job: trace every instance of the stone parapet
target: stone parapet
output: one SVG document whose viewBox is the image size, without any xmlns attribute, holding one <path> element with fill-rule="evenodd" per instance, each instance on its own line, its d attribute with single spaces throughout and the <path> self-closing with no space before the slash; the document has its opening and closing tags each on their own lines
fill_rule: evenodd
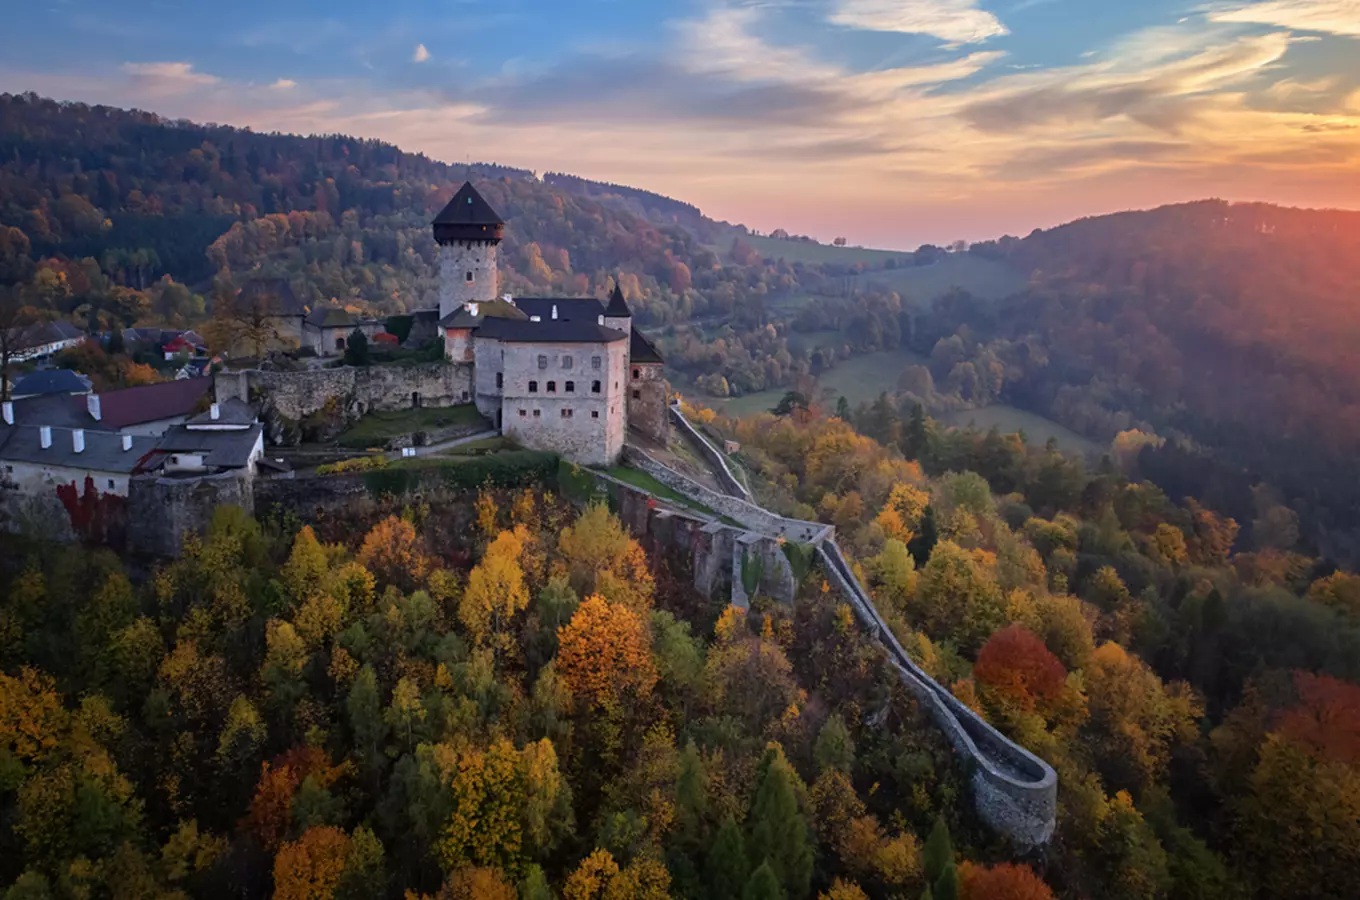
<svg viewBox="0 0 1360 900">
<path fill-rule="evenodd" d="M 752 501 L 753 497 L 742 482 L 737 478 L 729 466 L 723 454 L 696 428 L 686 418 L 677 403 L 669 408 L 672 416 L 682 432 L 688 437 L 711 467 L 721 486 L 729 493 L 748 501 Z"/>
</svg>

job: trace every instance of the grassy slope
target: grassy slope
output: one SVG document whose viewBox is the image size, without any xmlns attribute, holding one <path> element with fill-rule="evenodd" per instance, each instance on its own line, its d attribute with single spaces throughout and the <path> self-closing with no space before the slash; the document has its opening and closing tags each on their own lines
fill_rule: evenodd
<svg viewBox="0 0 1360 900">
<path fill-rule="evenodd" d="M 476 424 L 485 421 L 472 403 L 446 408 L 426 408 L 371 412 L 340 436 L 339 442 L 342 446 L 358 448 L 381 446 L 394 436 L 439 428 Z"/>
<path fill-rule="evenodd" d="M 881 392 L 894 390 L 900 373 L 910 365 L 926 363 L 922 357 L 905 349 L 868 354 L 845 361 L 823 375 L 819 380 L 819 388 L 831 392 L 830 401 L 833 405 L 839 396 L 845 395 L 852 406 L 877 398 Z M 696 400 L 728 414 L 745 415 L 766 411 L 775 406 L 788 390 L 783 388 L 722 400 L 697 395 Z"/>
<path fill-rule="evenodd" d="M 927 304 L 957 286 L 983 299 L 999 300 L 1023 288 L 1027 281 L 1018 270 L 1005 263 L 967 254 L 948 255 L 931 266 L 903 268 L 870 272 L 858 277 L 863 281 L 880 284 L 900 294 L 904 298 Z"/>
<path fill-rule="evenodd" d="M 1023 431 L 1031 444 L 1042 445 L 1051 437 L 1055 438 L 1061 451 L 1084 454 L 1103 452 L 1104 447 L 1047 418 L 1009 406 L 996 405 L 980 409 L 959 411 L 940 415 L 939 419 L 943 424 L 965 427 L 971 424 L 981 430 L 986 430 L 995 425 L 1003 433 Z"/>
<path fill-rule="evenodd" d="M 909 263 L 913 255 L 909 252 L 836 246 L 742 235 L 741 240 L 769 259 L 784 259 L 789 262 L 801 262 L 813 264 L 832 263 L 851 265 L 862 262 L 872 265 L 881 265 L 891 257 Z M 723 254 L 731 250 L 731 239 L 723 246 L 715 249 Z"/>
</svg>

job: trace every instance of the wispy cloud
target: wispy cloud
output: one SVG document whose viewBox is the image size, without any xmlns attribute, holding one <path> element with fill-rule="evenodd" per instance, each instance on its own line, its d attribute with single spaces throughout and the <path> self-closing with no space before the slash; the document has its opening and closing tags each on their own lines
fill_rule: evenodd
<svg viewBox="0 0 1360 900">
<path fill-rule="evenodd" d="M 431 54 L 423 43 L 418 43 L 415 48 L 412 59 L 416 63 L 423 63 L 430 59 Z"/>
<path fill-rule="evenodd" d="M 1219 22 L 1261 24 L 1307 31 L 1323 32 L 1360 38 L 1360 0 L 1267 0 L 1248 4 L 1232 3 L 1213 4 L 1209 12 L 1211 20 Z"/>
<path fill-rule="evenodd" d="M 194 71 L 193 65 L 188 62 L 150 62 L 138 63 L 128 62 L 123 64 L 122 70 L 132 76 L 135 83 L 152 95 L 161 95 L 179 93 L 218 83 L 220 79 L 213 75 Z"/>
<path fill-rule="evenodd" d="M 978 7 L 974 0 L 836 0 L 828 21 L 845 27 L 876 31 L 925 34 L 953 44 L 977 43 L 1009 32 L 995 15 Z"/>
<path fill-rule="evenodd" d="M 273 90 L 287 90 L 295 88 L 297 86 L 297 82 L 290 79 L 280 78 L 271 84 L 270 87 Z"/>
</svg>

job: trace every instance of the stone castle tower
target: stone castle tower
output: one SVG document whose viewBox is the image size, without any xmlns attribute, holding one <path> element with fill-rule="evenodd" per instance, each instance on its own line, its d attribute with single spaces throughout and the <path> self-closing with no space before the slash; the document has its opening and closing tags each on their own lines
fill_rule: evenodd
<svg viewBox="0 0 1360 900">
<path fill-rule="evenodd" d="M 497 248 L 503 237 L 504 223 L 496 212 L 468 182 L 464 184 L 433 222 L 434 237 L 439 247 L 440 277 L 440 319 L 446 317 L 466 303 L 489 302 L 497 297 L 498 285 Z"/>
</svg>

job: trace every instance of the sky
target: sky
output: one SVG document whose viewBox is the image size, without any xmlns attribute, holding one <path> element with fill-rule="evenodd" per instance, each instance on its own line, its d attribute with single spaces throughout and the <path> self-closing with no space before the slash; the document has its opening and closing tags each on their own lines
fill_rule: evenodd
<svg viewBox="0 0 1360 900">
<path fill-rule="evenodd" d="M 1303 206 L 1360 208 L 1360 0 L 456 0 L 171 2 L 167 0 L 7 0 L 0 46 L 0 90 L 151 110 L 169 117 L 299 133 L 343 133 L 381 139 L 447 162 L 484 161 L 644 187 L 696 204 L 714 218 L 870 246 L 899 247 L 1018 234 L 1086 215 L 1213 197 Z"/>
</svg>

